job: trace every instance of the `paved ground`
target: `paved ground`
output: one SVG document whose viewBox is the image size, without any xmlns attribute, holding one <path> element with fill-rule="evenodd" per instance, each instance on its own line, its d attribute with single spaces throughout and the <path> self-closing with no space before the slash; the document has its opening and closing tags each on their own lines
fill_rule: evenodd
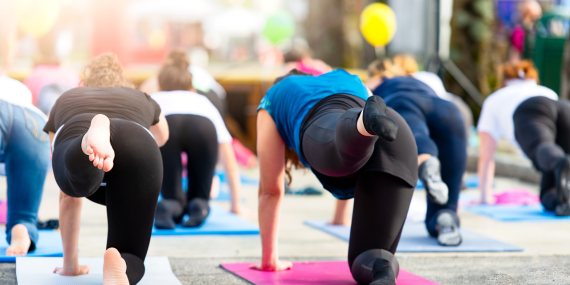
<svg viewBox="0 0 570 285">
<path fill-rule="evenodd" d="M 570 284 L 570 222 L 554 222 L 542 223 L 530 222 L 502 223 L 466 212 L 460 211 L 462 226 L 502 241 L 512 243 L 525 248 L 525 252 L 513 253 L 431 253 L 397 254 L 402 268 L 424 277 L 443 284 Z M 183 284 L 248 284 L 242 280 L 220 268 L 219 264 L 223 262 L 252 262 L 258 260 L 261 252 L 258 236 L 210 236 L 174 237 L 161 236 L 152 238 L 149 256 L 169 256 L 172 268 Z M 347 243 L 329 235 L 303 225 L 304 219 L 328 218 L 332 215 L 334 200 L 330 194 L 316 197 L 287 196 L 283 204 L 279 244 L 281 257 L 293 261 L 330 260 L 346 260 Z M 102 256 L 105 250 L 106 234 L 106 216 L 104 207 L 85 201 L 83 210 L 80 242 L 81 256 Z M 40 219 L 58 218 L 58 188 L 51 173 L 48 177 L 40 211 Z M 244 187 L 243 195 L 246 207 L 250 210 L 246 218 L 256 222 L 257 187 Z M 495 183 L 499 192 L 514 187 L 522 187 L 538 192 L 538 186 L 511 179 L 500 178 Z M 0 284 L 16 284 L 15 264 L 0 264 Z M 314 177 L 299 171 L 294 174 L 293 188 L 309 185 L 318 185 Z M 0 200 L 5 196 L 5 179 L 0 177 Z M 417 191 L 416 198 L 425 200 L 423 191 Z M 228 207 L 227 203 L 217 203 L 223 207 Z M 465 193 L 477 193 L 472 189 Z"/>
</svg>

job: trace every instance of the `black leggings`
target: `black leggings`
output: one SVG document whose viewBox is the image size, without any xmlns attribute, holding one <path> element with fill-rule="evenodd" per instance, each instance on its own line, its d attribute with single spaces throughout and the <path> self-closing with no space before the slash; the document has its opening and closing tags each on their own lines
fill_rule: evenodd
<svg viewBox="0 0 570 285">
<path fill-rule="evenodd" d="M 398 124 L 398 133 L 395 142 L 387 142 L 376 137 L 365 137 L 358 133 L 356 123 L 360 112 L 365 103 L 362 99 L 348 95 L 335 95 L 326 98 L 311 110 L 304 121 L 302 131 L 302 151 L 305 158 L 325 188 L 338 198 L 355 198 L 349 246 L 348 260 L 351 268 L 356 257 L 367 250 L 382 249 L 395 253 L 417 179 L 417 160 L 415 142 L 411 132 L 404 120 L 395 112 L 388 108 L 386 114 Z"/>
<path fill-rule="evenodd" d="M 529 98 L 518 106 L 513 116 L 515 135 L 517 141 L 526 155 L 531 159 L 535 167 L 542 172 L 541 191 L 540 196 L 542 204 L 546 210 L 553 211 L 558 204 L 558 200 L 555 188 L 555 179 L 554 170 L 556 163 L 570 153 L 570 103 L 567 101 L 557 101 L 541 96 Z"/>
<path fill-rule="evenodd" d="M 164 199 L 170 199 L 178 201 L 181 207 L 185 208 L 187 202 L 195 198 L 209 199 L 212 181 L 218 156 L 218 145 L 216 129 L 212 121 L 205 117 L 193 115 L 170 115 L 166 117 L 169 126 L 170 136 L 168 142 L 160 149 L 162 156 L 164 171 L 164 178 L 162 184 L 162 195 Z M 181 183 L 182 166 L 181 157 L 181 152 L 186 152 L 187 156 L 188 184 L 187 195 L 184 194 Z"/>
<path fill-rule="evenodd" d="M 148 131 L 138 124 L 121 119 L 110 118 L 110 128 L 111 132 L 110 141 L 115 152 L 114 167 L 107 173 L 95 167 L 81 149 L 81 140 L 89 128 L 91 120 L 96 114 L 83 114 L 74 117 L 67 122 L 58 135 L 53 154 L 53 168 L 56 181 L 58 185 L 65 194 L 74 197 L 85 197 L 97 203 L 107 206 L 108 231 L 107 248 L 116 248 L 121 254 L 127 265 L 127 274 L 130 284 L 136 284 L 144 275 L 144 262 L 150 242 L 155 210 L 162 179 L 162 165 L 160 152 L 156 143 Z M 104 181 L 107 186 L 101 186 Z"/>
</svg>

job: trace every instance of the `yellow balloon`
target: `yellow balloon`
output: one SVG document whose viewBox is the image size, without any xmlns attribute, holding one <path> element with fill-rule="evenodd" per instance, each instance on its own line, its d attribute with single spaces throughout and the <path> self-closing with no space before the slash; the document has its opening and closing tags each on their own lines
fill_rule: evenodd
<svg viewBox="0 0 570 285">
<path fill-rule="evenodd" d="M 17 24 L 21 31 L 27 34 L 30 34 L 36 37 L 41 37 L 50 31 L 59 16 L 60 6 L 60 0 L 18 0 L 14 2 L 14 6 Z"/>
<path fill-rule="evenodd" d="M 365 8 L 361 13 L 360 26 L 361 31 L 366 40 L 373 46 L 385 46 L 391 41 L 395 34 L 397 29 L 396 16 L 392 9 L 388 6 L 382 3 L 372 3 Z"/>
</svg>

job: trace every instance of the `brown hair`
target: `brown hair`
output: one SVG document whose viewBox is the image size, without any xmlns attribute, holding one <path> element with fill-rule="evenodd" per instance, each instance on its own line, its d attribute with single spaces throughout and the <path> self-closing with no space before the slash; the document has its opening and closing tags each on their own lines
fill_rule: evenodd
<svg viewBox="0 0 570 285">
<path fill-rule="evenodd" d="M 415 59 L 412 56 L 404 54 L 400 54 L 402 55 L 397 55 L 393 57 L 393 64 L 400 67 L 408 76 L 416 72 L 418 72 L 419 68 L 417 63 Z"/>
<path fill-rule="evenodd" d="M 527 80 L 531 79 L 536 81 L 538 83 L 539 81 L 538 72 L 531 61 L 527 60 L 524 60 L 516 63 L 512 63 L 508 62 L 500 66 L 500 74 L 502 78 L 503 86 L 506 80 L 515 79 L 523 79 Z"/>
<path fill-rule="evenodd" d="M 86 87 L 128 87 L 133 88 L 134 86 L 123 74 L 123 69 L 117 56 L 113 53 L 104 53 L 91 60 L 91 62 L 84 67 L 82 75 L 82 85 Z"/>
<path fill-rule="evenodd" d="M 291 172 L 293 168 L 298 169 L 306 168 L 301 162 L 297 152 L 287 146 L 285 148 L 285 174 L 287 181 L 287 186 L 291 186 L 290 185 L 292 181 L 292 177 Z M 284 75 L 276 78 L 274 82 L 274 85 L 278 83 L 282 80 L 289 76 L 294 75 L 312 76 L 311 74 L 305 73 L 296 69 L 293 69 Z"/>
<path fill-rule="evenodd" d="M 369 65 L 368 68 L 369 77 L 382 78 L 391 78 L 399 76 L 404 76 L 408 75 L 402 66 L 398 64 L 394 64 L 393 60 L 387 59 L 381 60 L 376 60 Z"/>
<path fill-rule="evenodd" d="M 162 91 L 185 90 L 190 90 L 192 87 L 192 76 L 188 69 L 189 65 L 189 60 L 185 51 L 181 49 L 174 49 L 169 54 L 158 76 L 158 80 L 159 86 Z"/>
</svg>

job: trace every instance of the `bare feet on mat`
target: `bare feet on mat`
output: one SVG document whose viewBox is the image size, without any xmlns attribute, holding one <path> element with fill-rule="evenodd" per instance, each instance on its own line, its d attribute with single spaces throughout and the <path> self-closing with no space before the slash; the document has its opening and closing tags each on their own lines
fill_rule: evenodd
<svg viewBox="0 0 570 285">
<path fill-rule="evenodd" d="M 86 265 L 80 265 L 76 263 L 72 266 L 67 266 L 59 267 L 55 268 L 54 273 L 65 276 L 75 276 L 88 274 L 90 270 L 90 267 Z"/>
<path fill-rule="evenodd" d="M 277 260 L 277 261 L 270 264 L 257 263 L 250 265 L 249 269 L 256 269 L 262 271 L 276 271 L 291 270 L 293 266 L 291 262 L 287 261 Z"/>
<path fill-rule="evenodd" d="M 10 245 L 6 250 L 6 255 L 11 256 L 26 255 L 31 244 L 31 242 L 27 228 L 21 224 L 17 224 L 12 228 L 11 235 L 11 241 Z"/>
<path fill-rule="evenodd" d="M 81 143 L 82 151 L 89 156 L 89 160 L 93 162 L 93 165 L 107 172 L 113 168 L 113 162 L 115 154 L 110 142 L 110 119 L 104 115 L 100 114 L 94 117 L 91 122 L 91 125 L 88 131 L 84 136 Z"/>
<path fill-rule="evenodd" d="M 126 273 L 127 268 L 125 260 L 121 256 L 118 250 L 114 248 L 109 248 L 105 253 L 104 257 L 103 274 L 103 285 L 129 285 L 129 282 Z"/>
</svg>

